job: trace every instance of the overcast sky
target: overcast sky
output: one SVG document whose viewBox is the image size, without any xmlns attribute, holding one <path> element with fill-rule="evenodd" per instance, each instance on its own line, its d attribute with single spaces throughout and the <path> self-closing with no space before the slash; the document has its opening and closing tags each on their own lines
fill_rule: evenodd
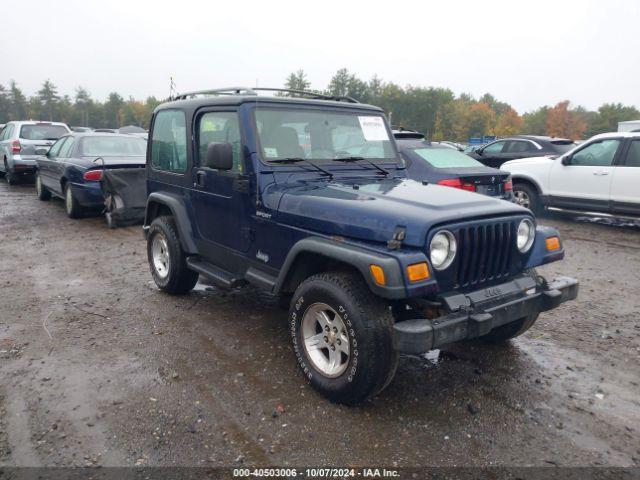
<svg viewBox="0 0 640 480">
<path fill-rule="evenodd" d="M 365 80 L 376 74 L 384 80 L 406 85 L 450 87 L 456 94 L 467 92 L 477 96 L 489 92 L 513 105 L 520 113 L 566 99 L 592 109 L 606 102 L 620 102 L 640 107 L 640 0 L 438 1 L 258 1 L 143 1 L 137 0 L 77 1 L 24 0 L 12 2 L 9 14 L 0 27 L 0 83 L 6 86 L 14 78 L 29 96 L 49 77 L 62 94 L 72 94 L 78 85 L 87 88 L 94 98 L 103 99 L 113 90 L 127 97 L 168 96 L 169 77 L 173 75 L 178 91 L 227 86 L 281 86 L 289 72 L 303 68 L 314 88 L 324 88 L 336 70 L 343 67 Z"/>
</svg>

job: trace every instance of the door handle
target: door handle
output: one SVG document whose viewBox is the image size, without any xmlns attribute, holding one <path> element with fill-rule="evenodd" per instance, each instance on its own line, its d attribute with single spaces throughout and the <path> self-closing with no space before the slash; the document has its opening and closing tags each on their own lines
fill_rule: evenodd
<svg viewBox="0 0 640 480">
<path fill-rule="evenodd" d="M 594 170 L 593 175 L 600 176 L 604 176 L 609 175 L 609 172 L 607 171 L 595 171 Z"/>
<path fill-rule="evenodd" d="M 195 186 L 199 188 L 204 188 L 206 184 L 206 172 L 202 171 L 197 171 L 196 174 L 196 182 Z"/>
</svg>

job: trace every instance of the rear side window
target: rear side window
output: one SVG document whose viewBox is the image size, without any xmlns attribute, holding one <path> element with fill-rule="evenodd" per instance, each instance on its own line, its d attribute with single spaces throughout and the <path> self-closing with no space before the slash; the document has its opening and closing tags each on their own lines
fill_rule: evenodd
<svg viewBox="0 0 640 480">
<path fill-rule="evenodd" d="M 241 143 L 238 118 L 236 112 L 209 112 L 199 117 L 198 134 L 199 165 L 203 165 L 206 156 L 207 148 L 210 143 L 228 143 L 232 145 L 233 159 L 233 163 L 232 172 L 243 172 Z"/>
<path fill-rule="evenodd" d="M 507 143 L 507 153 L 522 153 L 531 152 L 535 150 L 535 148 L 533 144 L 527 141 L 511 141 Z"/>
<path fill-rule="evenodd" d="M 478 167 L 483 167 L 484 165 L 463 153 L 449 148 L 420 148 L 412 150 L 434 168 L 455 168 Z"/>
<path fill-rule="evenodd" d="M 71 155 L 75 141 L 74 137 L 68 137 L 64 144 L 61 148 L 59 153 L 58 156 L 64 158 L 69 158 Z"/>
<path fill-rule="evenodd" d="M 70 132 L 62 126 L 58 125 L 36 124 L 34 125 L 23 125 L 21 128 L 19 138 L 27 140 L 56 140 Z"/>
<path fill-rule="evenodd" d="M 162 110 L 156 116 L 151 137 L 151 161 L 152 167 L 158 170 L 166 171 L 176 173 L 184 173 L 187 168 L 187 147 L 186 118 L 184 112 L 177 110 Z"/>
<path fill-rule="evenodd" d="M 635 140 L 631 142 L 624 164 L 624 166 L 629 167 L 640 167 L 640 140 Z"/>
</svg>

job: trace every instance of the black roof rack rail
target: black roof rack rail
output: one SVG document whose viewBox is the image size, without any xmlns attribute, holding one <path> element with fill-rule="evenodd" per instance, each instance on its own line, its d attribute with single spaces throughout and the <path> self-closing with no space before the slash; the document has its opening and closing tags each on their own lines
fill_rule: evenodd
<svg viewBox="0 0 640 480">
<path fill-rule="evenodd" d="M 172 100 L 182 100 L 195 97 L 201 95 L 258 95 L 259 91 L 281 92 L 295 94 L 301 97 L 305 96 L 316 99 L 339 101 L 343 101 L 351 103 L 360 103 L 354 98 L 347 96 L 339 96 L 301 90 L 292 89 L 257 87 L 253 88 L 243 87 L 230 87 L 223 88 L 203 90 L 181 93 L 177 94 Z"/>
</svg>

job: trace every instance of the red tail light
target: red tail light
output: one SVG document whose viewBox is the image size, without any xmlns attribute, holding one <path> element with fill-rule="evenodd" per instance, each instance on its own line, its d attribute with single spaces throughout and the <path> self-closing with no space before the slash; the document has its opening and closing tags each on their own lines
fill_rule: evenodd
<svg viewBox="0 0 640 480">
<path fill-rule="evenodd" d="M 505 192 L 514 190 L 513 189 L 513 183 L 510 177 L 504 183 L 504 190 Z"/>
<path fill-rule="evenodd" d="M 90 170 L 86 172 L 85 172 L 83 176 L 84 180 L 93 181 L 99 181 L 102 177 L 102 170 Z"/>
<path fill-rule="evenodd" d="M 19 141 L 18 140 L 14 140 L 11 144 L 12 148 L 12 153 L 20 153 L 21 149 L 21 145 Z"/>
<path fill-rule="evenodd" d="M 447 186 L 464 190 L 474 192 L 476 190 L 474 185 L 470 183 L 463 183 L 461 179 L 456 178 L 454 179 L 448 179 L 442 180 L 437 183 L 440 185 Z"/>
</svg>

